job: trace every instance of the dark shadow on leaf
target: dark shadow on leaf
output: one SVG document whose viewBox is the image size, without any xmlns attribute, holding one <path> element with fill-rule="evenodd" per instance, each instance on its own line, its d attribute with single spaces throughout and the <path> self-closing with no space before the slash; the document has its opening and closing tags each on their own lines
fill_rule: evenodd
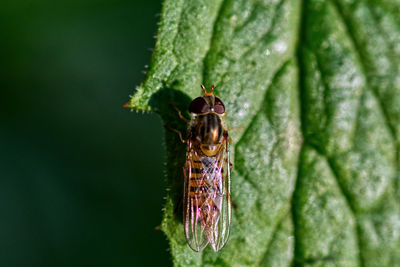
<svg viewBox="0 0 400 267">
<path fill-rule="evenodd" d="M 176 209 L 176 220 L 182 221 L 182 203 L 184 178 L 182 169 L 186 159 L 186 144 L 182 143 L 177 133 L 169 130 L 165 130 L 165 141 L 167 154 L 166 157 L 167 160 L 166 169 L 168 193 L 173 200 Z M 186 139 L 188 126 L 186 122 L 179 117 L 177 112 L 171 105 L 171 104 L 178 108 L 181 111 L 183 116 L 189 119 L 190 117 L 188 110 L 189 105 L 192 99 L 187 95 L 180 91 L 165 87 L 153 94 L 149 102 L 149 104 L 154 111 L 161 116 L 164 125 L 177 130 L 181 132 L 184 139 Z"/>
</svg>

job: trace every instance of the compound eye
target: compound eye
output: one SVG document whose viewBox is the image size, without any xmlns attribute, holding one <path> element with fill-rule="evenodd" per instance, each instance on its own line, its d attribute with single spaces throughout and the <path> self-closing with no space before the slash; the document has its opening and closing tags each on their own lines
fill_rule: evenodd
<svg viewBox="0 0 400 267">
<path fill-rule="evenodd" d="M 223 103 L 219 98 L 215 98 L 214 109 L 215 112 L 219 114 L 223 114 L 225 111 L 225 107 Z"/>
<path fill-rule="evenodd" d="M 189 107 L 189 112 L 192 113 L 201 114 L 199 113 L 204 113 L 208 112 L 210 108 L 206 102 L 203 97 L 199 97 L 195 99 L 191 102 L 191 103 Z"/>
</svg>

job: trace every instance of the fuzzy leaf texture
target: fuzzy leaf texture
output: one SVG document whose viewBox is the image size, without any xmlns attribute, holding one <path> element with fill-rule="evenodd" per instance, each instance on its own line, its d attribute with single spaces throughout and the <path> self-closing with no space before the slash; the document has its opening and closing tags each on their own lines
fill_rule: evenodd
<svg viewBox="0 0 400 267">
<path fill-rule="evenodd" d="M 175 133 L 166 131 L 167 164 L 166 171 L 168 187 L 162 229 L 169 239 L 174 266 L 400 266 L 400 166 L 399 159 L 400 135 L 400 0 L 165 0 L 154 53 L 144 82 L 140 85 L 128 104 L 131 108 L 157 112 L 166 125 L 186 133 L 188 127 L 168 104 L 173 102 L 188 118 L 187 108 L 191 100 L 201 94 L 200 84 L 216 85 L 215 93 L 224 101 L 228 115 L 226 121 L 233 140 L 231 149 L 234 168 L 232 174 L 232 196 L 237 208 L 233 210 L 233 219 L 230 239 L 224 249 L 217 253 L 208 248 L 201 253 L 193 252 L 187 245 L 183 234 L 182 214 L 172 215 L 183 191 L 182 167 L 185 160 L 185 147 Z"/>
</svg>

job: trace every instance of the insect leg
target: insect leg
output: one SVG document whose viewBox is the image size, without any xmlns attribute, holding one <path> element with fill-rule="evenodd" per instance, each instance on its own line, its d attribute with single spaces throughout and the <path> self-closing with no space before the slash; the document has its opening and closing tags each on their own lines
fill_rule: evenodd
<svg viewBox="0 0 400 267">
<path fill-rule="evenodd" d="M 164 125 L 162 126 L 166 129 L 174 132 L 177 133 L 182 143 L 186 143 L 188 141 L 184 139 L 183 140 L 182 134 L 179 130 L 172 128 L 166 125 Z"/>
<path fill-rule="evenodd" d="M 179 117 L 187 123 L 191 122 L 190 121 L 190 120 L 183 116 L 181 112 L 176 106 L 171 103 L 168 104 L 177 112 Z"/>
</svg>

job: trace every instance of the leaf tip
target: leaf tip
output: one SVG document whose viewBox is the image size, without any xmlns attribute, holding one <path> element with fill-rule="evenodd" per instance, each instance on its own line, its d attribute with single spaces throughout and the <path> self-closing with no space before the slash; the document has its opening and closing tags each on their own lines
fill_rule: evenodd
<svg viewBox="0 0 400 267">
<path fill-rule="evenodd" d="M 153 111 L 152 110 L 148 103 L 148 97 L 142 87 L 143 86 L 140 86 L 135 89 L 135 93 L 134 94 L 129 96 L 130 100 L 122 106 L 124 107 L 122 108 L 128 108 L 132 110 L 147 112 Z"/>
</svg>

